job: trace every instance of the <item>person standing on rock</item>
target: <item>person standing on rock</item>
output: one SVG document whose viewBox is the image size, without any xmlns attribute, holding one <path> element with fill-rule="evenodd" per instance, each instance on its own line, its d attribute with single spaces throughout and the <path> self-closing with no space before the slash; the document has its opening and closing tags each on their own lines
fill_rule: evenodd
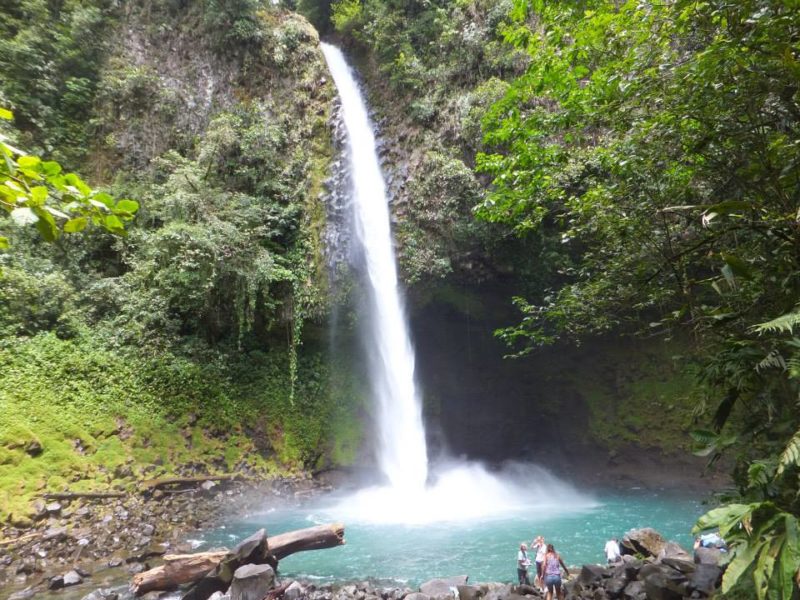
<svg viewBox="0 0 800 600">
<path fill-rule="evenodd" d="M 604 549 L 607 559 L 608 564 L 614 564 L 618 563 L 621 559 L 621 555 L 620 548 L 618 543 L 617 538 L 612 538 L 606 542 Z"/>
<path fill-rule="evenodd" d="M 527 547 L 524 542 L 520 544 L 517 561 L 517 569 L 519 585 L 530 585 L 528 574 L 528 567 L 530 566 L 531 562 L 527 554 Z"/>
<path fill-rule="evenodd" d="M 530 546 L 531 549 L 536 551 L 535 559 L 536 573 L 535 583 L 543 590 L 544 588 L 542 579 L 543 571 L 544 557 L 546 553 L 546 545 L 543 536 L 539 535 L 533 541 Z"/>
<path fill-rule="evenodd" d="M 563 568 L 565 575 L 569 577 L 569 572 L 561 557 L 555 550 L 553 544 L 547 544 L 547 550 L 544 559 L 544 567 L 545 600 L 552 600 L 555 593 L 559 600 L 564 600 L 565 596 L 565 590 L 562 584 L 561 572 L 561 568 Z"/>
</svg>

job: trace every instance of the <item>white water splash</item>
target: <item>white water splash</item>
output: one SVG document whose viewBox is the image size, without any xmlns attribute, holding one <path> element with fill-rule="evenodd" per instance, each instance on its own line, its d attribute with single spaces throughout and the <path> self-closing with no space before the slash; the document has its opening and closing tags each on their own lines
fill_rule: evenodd
<svg viewBox="0 0 800 600">
<path fill-rule="evenodd" d="M 414 354 L 400 297 L 390 224 L 390 216 L 385 184 L 378 159 L 373 131 L 365 104 L 352 72 L 340 50 L 323 42 L 322 49 L 340 96 L 346 132 L 355 228 L 355 242 L 361 246 L 366 261 L 369 298 L 367 321 L 370 349 L 370 378 L 378 407 L 379 465 L 388 482 L 387 486 L 366 488 L 342 500 L 332 511 L 341 518 L 357 522 L 418 524 L 442 521 L 490 518 L 496 515 L 545 509 L 561 513 L 587 508 L 595 504 L 540 467 L 528 466 L 525 474 L 507 472 L 499 476 L 474 463 L 452 465 L 435 474 L 433 483 L 428 484 L 428 460 L 420 400 L 414 377 Z"/>
</svg>

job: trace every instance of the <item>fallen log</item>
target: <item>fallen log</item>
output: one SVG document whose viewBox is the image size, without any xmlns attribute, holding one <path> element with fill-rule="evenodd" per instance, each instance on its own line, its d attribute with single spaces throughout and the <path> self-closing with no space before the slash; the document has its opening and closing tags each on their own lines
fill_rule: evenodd
<svg viewBox="0 0 800 600">
<path fill-rule="evenodd" d="M 138 596 L 151 591 L 165 591 L 173 589 L 180 585 L 194 582 L 204 576 L 219 565 L 230 554 L 227 550 L 183 555 L 164 555 L 164 564 L 133 576 L 130 586 L 131 591 Z M 344 524 L 336 523 L 297 530 L 268 537 L 267 544 L 270 555 L 279 560 L 296 552 L 336 547 L 344 544 Z"/>
<path fill-rule="evenodd" d="M 181 485 L 201 483 L 208 481 L 223 481 L 232 480 L 238 478 L 239 474 L 224 474 L 220 475 L 216 475 L 189 477 L 175 477 L 151 480 L 144 481 L 140 485 L 140 489 L 144 492 L 153 490 L 172 485 Z"/>
<path fill-rule="evenodd" d="M 61 500 L 86 499 L 122 498 L 127 496 L 127 494 L 123 492 L 62 492 L 60 493 L 47 493 L 43 494 L 44 499 Z"/>
<path fill-rule="evenodd" d="M 302 551 L 330 548 L 344 544 L 344 525 L 340 523 L 333 523 L 292 531 L 268 537 L 269 550 L 278 561 L 291 554 Z"/>
</svg>

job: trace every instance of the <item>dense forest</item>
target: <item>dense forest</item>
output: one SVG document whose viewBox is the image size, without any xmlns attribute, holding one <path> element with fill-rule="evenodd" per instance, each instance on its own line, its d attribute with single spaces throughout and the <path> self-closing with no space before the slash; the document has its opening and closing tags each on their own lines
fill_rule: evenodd
<svg viewBox="0 0 800 600">
<path fill-rule="evenodd" d="M 320 36 L 343 45 L 360 69 L 383 143 L 400 269 L 412 315 L 433 303 L 477 315 L 486 286 L 501 291 L 506 311 L 494 334 L 521 369 L 551 352 L 566 354 L 610 341 L 634 349 L 620 363 L 646 348 L 664 357 L 658 376 L 680 382 L 681 391 L 662 385 L 655 407 L 634 396 L 624 410 L 657 415 L 635 442 L 659 438 L 660 449 L 690 451 L 729 467 L 736 487 L 698 523 L 698 531 L 716 526 L 734 549 L 722 590 L 741 597 L 792 598 L 800 581 L 800 337 L 800 105 L 800 4 L 795 0 L 671 0 L 667 2 L 500 0 L 195 0 L 4 0 L 0 9 L 0 172 L 0 201 L 5 213 L 0 226 L 0 519 L 23 526 L 31 520 L 30 500 L 41 490 L 124 488 L 145 477 L 204 469 L 245 472 L 262 477 L 356 465 L 368 455 L 370 409 L 358 355 L 356 294 L 347 275 L 333 277 L 325 237 L 331 226 L 325 203 L 337 150 L 332 126 L 337 98 L 319 48 Z M 328 327 L 338 322 L 341 347 L 332 351 Z M 680 435 L 659 437 L 659 422 Z M 582 365 L 575 378 L 589 378 L 592 366 Z"/>
</svg>

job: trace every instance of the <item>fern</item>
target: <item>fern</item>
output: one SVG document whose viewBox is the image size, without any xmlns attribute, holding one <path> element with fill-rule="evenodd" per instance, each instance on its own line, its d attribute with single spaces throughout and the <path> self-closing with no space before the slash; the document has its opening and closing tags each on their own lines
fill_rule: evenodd
<svg viewBox="0 0 800 600">
<path fill-rule="evenodd" d="M 753 327 L 756 332 L 761 333 L 775 332 L 780 333 L 792 333 L 795 327 L 800 325 L 800 311 L 795 311 L 785 314 L 770 321 L 758 324 Z"/>
<path fill-rule="evenodd" d="M 776 475 L 781 476 L 788 467 L 795 465 L 800 465 L 800 430 L 798 430 L 789 442 L 779 459 Z"/>
</svg>

